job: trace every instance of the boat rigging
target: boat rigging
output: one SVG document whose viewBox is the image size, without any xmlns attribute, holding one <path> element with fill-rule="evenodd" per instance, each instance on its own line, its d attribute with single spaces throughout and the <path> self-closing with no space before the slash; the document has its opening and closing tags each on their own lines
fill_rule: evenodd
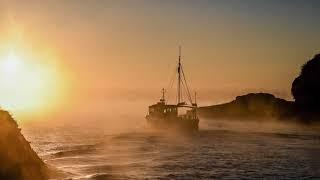
<svg viewBox="0 0 320 180">
<path fill-rule="evenodd" d="M 150 106 L 149 105 L 149 110 L 146 116 L 147 122 L 153 126 L 158 128 L 165 129 L 171 129 L 171 128 L 195 131 L 198 130 L 199 119 L 197 115 L 197 109 L 196 92 L 195 94 L 195 98 L 193 103 L 188 84 L 187 83 L 186 78 L 181 61 L 181 47 L 179 47 L 179 52 L 178 63 L 176 69 L 178 82 L 177 83 L 177 104 L 167 104 L 165 97 L 165 89 L 162 89 L 162 96 L 159 102 Z M 183 100 L 183 90 L 184 90 L 189 102 L 189 104 Z M 180 109 L 187 108 L 186 113 L 180 113 Z"/>
</svg>

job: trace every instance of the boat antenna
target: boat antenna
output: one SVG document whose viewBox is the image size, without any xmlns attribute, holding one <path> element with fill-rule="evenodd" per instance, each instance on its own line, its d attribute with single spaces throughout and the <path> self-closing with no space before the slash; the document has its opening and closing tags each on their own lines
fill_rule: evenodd
<svg viewBox="0 0 320 180">
<path fill-rule="evenodd" d="M 181 46 L 179 46 L 179 56 L 178 71 L 178 85 L 177 89 L 178 93 L 178 106 L 181 100 L 181 86 L 180 88 L 181 84 Z"/>
</svg>

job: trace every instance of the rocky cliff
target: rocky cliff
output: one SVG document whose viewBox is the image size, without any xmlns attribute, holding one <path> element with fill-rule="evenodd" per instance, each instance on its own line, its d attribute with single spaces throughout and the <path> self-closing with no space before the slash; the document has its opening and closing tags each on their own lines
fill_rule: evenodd
<svg viewBox="0 0 320 180">
<path fill-rule="evenodd" d="M 297 108 L 297 115 L 299 119 L 303 119 L 305 121 L 315 122 L 314 121 L 320 122 L 320 54 L 318 54 L 308 61 L 302 66 L 301 71 L 298 77 L 293 81 L 291 91 L 293 96 L 295 100 L 295 104 Z"/>
<path fill-rule="evenodd" d="M 228 103 L 217 105 L 202 107 L 201 106 L 198 110 L 200 116 L 206 118 L 232 119 L 268 119 L 270 118 L 281 119 L 293 117 L 294 107 L 294 103 L 290 101 L 287 101 L 283 99 L 277 98 L 274 95 L 266 93 L 250 93 L 242 96 L 237 96 L 236 99 Z"/>
<path fill-rule="evenodd" d="M 291 91 L 295 101 L 291 102 L 278 98 L 271 94 L 263 93 L 252 93 L 238 97 L 233 101 L 225 104 L 202 107 L 199 108 L 199 115 L 206 118 L 229 118 L 227 119 L 234 118 L 239 119 L 243 118 L 247 119 L 250 118 L 261 119 L 265 118 L 288 119 L 294 119 L 303 122 L 309 123 L 320 122 L 320 54 L 316 54 L 313 58 L 306 62 L 302 67 L 299 76 L 293 81 Z"/>
<path fill-rule="evenodd" d="M 8 112 L 0 109 L 0 179 L 7 180 L 40 180 L 47 179 L 47 168 L 44 163 L 33 150 L 28 142 L 21 133 L 16 122 Z"/>
</svg>

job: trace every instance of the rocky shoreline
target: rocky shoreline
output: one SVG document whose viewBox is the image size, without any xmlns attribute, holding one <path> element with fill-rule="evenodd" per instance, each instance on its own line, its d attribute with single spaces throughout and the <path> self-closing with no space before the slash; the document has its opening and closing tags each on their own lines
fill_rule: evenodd
<svg viewBox="0 0 320 180">
<path fill-rule="evenodd" d="M 20 132 L 21 130 L 18 126 L 16 122 L 13 118 L 8 111 L 0 110 L 0 179 L 20 180 L 24 179 L 31 180 L 41 180 L 48 179 L 48 169 L 46 165 L 31 147 L 29 143 Z"/>
</svg>

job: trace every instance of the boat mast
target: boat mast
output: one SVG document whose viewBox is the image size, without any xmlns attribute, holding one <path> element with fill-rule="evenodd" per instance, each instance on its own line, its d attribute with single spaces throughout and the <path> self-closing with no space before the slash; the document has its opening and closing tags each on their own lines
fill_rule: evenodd
<svg viewBox="0 0 320 180">
<path fill-rule="evenodd" d="M 178 106 L 181 101 L 181 86 L 180 88 L 181 84 L 181 46 L 179 46 L 179 56 L 178 71 L 178 85 L 177 89 L 178 93 Z"/>
<path fill-rule="evenodd" d="M 163 87 L 162 92 L 162 99 L 165 100 L 165 89 Z"/>
<path fill-rule="evenodd" d="M 162 98 L 159 100 L 164 103 L 165 103 L 165 89 L 163 87 L 162 92 Z"/>
</svg>

